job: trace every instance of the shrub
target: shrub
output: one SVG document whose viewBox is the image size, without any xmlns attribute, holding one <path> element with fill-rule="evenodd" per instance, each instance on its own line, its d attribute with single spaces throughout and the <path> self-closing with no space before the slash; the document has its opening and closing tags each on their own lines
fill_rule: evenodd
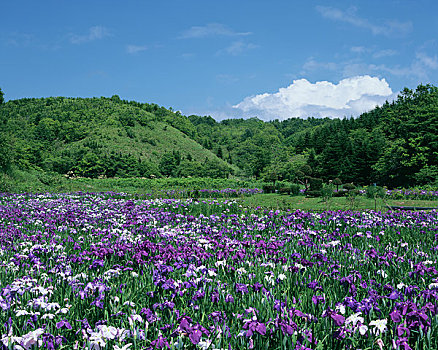
<svg viewBox="0 0 438 350">
<path fill-rule="evenodd" d="M 272 185 L 268 185 L 264 184 L 262 188 L 264 193 L 275 193 L 275 187 Z"/>
<path fill-rule="evenodd" d="M 300 186 L 297 184 L 291 184 L 290 187 L 290 194 L 294 196 L 296 196 L 300 194 Z"/>
<path fill-rule="evenodd" d="M 314 190 L 310 190 L 305 192 L 307 197 L 320 197 L 321 195 L 321 191 Z"/>
<path fill-rule="evenodd" d="M 334 191 L 333 196 L 334 197 L 344 197 L 348 191 L 344 189 L 341 189 L 337 191 Z"/>
<path fill-rule="evenodd" d="M 339 186 L 342 185 L 342 181 L 338 178 L 335 178 L 333 181 L 333 185 L 337 186 L 336 187 L 336 191 L 339 191 Z"/>
<path fill-rule="evenodd" d="M 348 184 L 344 184 L 343 187 L 344 190 L 351 191 L 357 188 L 356 187 L 353 183 L 346 183 Z"/>
<path fill-rule="evenodd" d="M 382 198 L 386 195 L 386 191 L 383 187 L 379 186 L 368 186 L 366 189 L 366 197 L 372 199 L 378 198 Z"/>
<path fill-rule="evenodd" d="M 323 188 L 323 180 L 320 178 L 315 178 L 311 177 L 309 180 L 310 187 L 310 191 L 321 191 Z"/>
<path fill-rule="evenodd" d="M 279 188 L 278 192 L 281 194 L 290 194 L 290 187 L 283 187 Z"/>
<path fill-rule="evenodd" d="M 327 184 L 329 185 L 324 185 L 321 191 L 321 194 L 325 201 L 327 202 L 333 197 L 334 191 L 334 185 L 332 184 Z"/>
</svg>

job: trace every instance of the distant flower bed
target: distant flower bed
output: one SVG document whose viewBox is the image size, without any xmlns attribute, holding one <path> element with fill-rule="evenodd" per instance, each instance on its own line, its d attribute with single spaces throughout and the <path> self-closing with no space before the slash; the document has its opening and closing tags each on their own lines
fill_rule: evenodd
<svg viewBox="0 0 438 350">
<path fill-rule="evenodd" d="M 263 193 L 263 189 L 253 188 L 240 188 L 236 189 L 230 188 L 223 189 L 211 189 L 189 190 L 185 189 L 169 190 L 162 190 L 154 192 L 155 195 L 163 195 L 167 197 L 178 197 L 217 198 L 230 198 L 244 196 L 251 196 L 251 195 Z"/>
<path fill-rule="evenodd" d="M 386 195 L 388 198 L 393 199 L 403 199 L 424 200 L 438 200 L 438 191 L 427 190 L 413 189 L 397 189 L 395 190 L 387 190 Z"/>
</svg>

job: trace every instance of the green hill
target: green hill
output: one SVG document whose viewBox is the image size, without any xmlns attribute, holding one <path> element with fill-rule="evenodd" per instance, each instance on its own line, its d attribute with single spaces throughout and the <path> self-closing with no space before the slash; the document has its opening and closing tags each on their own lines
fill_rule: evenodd
<svg viewBox="0 0 438 350">
<path fill-rule="evenodd" d="M 62 97 L 33 99 L 24 99 L 7 102 L 0 107 L 0 119 L 3 125 L 3 129 L 13 144 L 15 162 L 22 168 L 39 168 L 64 174 L 92 177 L 105 176 L 109 177 L 120 176 L 151 176 L 172 175 L 225 177 L 233 170 L 227 163 L 192 139 L 194 128 L 187 118 L 161 107 L 133 102 L 121 101 L 116 95 L 111 98 L 66 98 Z"/>
</svg>

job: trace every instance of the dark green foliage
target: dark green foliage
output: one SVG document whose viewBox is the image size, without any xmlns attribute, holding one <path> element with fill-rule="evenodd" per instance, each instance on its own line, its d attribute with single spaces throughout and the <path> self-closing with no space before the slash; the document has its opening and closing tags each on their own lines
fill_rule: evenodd
<svg viewBox="0 0 438 350">
<path fill-rule="evenodd" d="M 348 191 L 343 189 L 339 189 L 339 190 L 334 192 L 333 195 L 333 197 L 342 197 L 346 196 L 346 195 Z"/>
<path fill-rule="evenodd" d="M 6 134 L 6 133 L 1 131 L 1 128 L 0 131 L 0 172 L 4 172 L 8 171 L 12 163 L 13 157 L 13 150 L 11 147 L 10 140 Z"/>
<path fill-rule="evenodd" d="M 317 178 L 311 177 L 309 180 L 310 187 L 308 188 L 312 191 L 321 191 L 323 188 L 323 181 L 321 178 Z"/>
<path fill-rule="evenodd" d="M 167 176 L 175 176 L 176 174 L 177 168 L 180 162 L 180 156 L 179 156 L 175 153 L 165 153 L 162 157 L 159 164 L 159 168 L 162 175 Z"/>
<path fill-rule="evenodd" d="M 278 193 L 283 194 L 288 194 L 289 196 L 290 192 L 290 188 L 288 187 L 281 187 L 278 189 Z"/>
<path fill-rule="evenodd" d="M 343 184 L 342 183 L 341 179 L 337 177 L 337 179 L 336 177 L 333 181 L 333 185 L 337 186 L 336 187 L 336 191 L 339 191 L 339 186 Z"/>
<path fill-rule="evenodd" d="M 366 194 L 367 198 L 373 199 L 378 198 L 384 198 L 386 194 L 386 189 L 380 186 L 368 186 L 366 189 Z"/>
<path fill-rule="evenodd" d="M 415 182 L 420 185 L 428 185 L 426 184 L 437 185 L 438 183 L 438 166 L 436 165 L 426 165 L 418 171 L 414 176 Z"/>
<path fill-rule="evenodd" d="M 309 177 L 308 179 L 309 181 L 309 189 L 305 192 L 307 197 L 318 197 L 322 196 L 323 184 L 323 180 L 320 178 Z"/>
<path fill-rule="evenodd" d="M 300 186 L 297 184 L 291 184 L 290 187 L 290 193 L 292 196 L 296 196 L 300 194 Z"/>
<path fill-rule="evenodd" d="M 313 198 L 316 197 L 320 197 L 321 195 L 321 191 L 313 190 L 309 190 L 305 192 L 306 196 L 309 197 Z"/>
<path fill-rule="evenodd" d="M 222 159 L 223 158 L 223 154 L 222 147 L 219 146 L 217 151 L 216 153 L 217 157 Z"/>
<path fill-rule="evenodd" d="M 285 194 L 295 196 L 300 194 L 300 187 L 298 184 L 290 183 L 281 183 L 281 185 L 278 189 L 278 193 L 283 194 Z"/>
<path fill-rule="evenodd" d="M 4 94 L 1 88 L 0 89 L 0 104 L 1 106 L 4 102 Z"/>
<path fill-rule="evenodd" d="M 347 183 L 343 185 L 343 189 L 348 191 L 352 191 L 356 189 L 356 186 L 352 183 Z"/>
<path fill-rule="evenodd" d="M 275 186 L 273 185 L 264 184 L 262 188 L 264 193 L 275 193 Z"/>
<path fill-rule="evenodd" d="M 8 171 L 13 161 L 14 154 L 14 150 L 11 137 L 6 127 L 6 118 L 2 117 L 0 113 L 0 173 Z M 2 109 L 1 105 L 3 102 L 3 94 L 0 88 L 0 110 Z"/>
</svg>

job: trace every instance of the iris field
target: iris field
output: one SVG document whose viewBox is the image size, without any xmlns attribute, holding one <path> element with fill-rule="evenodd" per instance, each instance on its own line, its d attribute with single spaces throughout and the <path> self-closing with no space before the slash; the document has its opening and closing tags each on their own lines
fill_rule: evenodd
<svg viewBox="0 0 438 350">
<path fill-rule="evenodd" d="M 323 212 L 277 211 L 244 208 L 234 199 L 135 199 L 116 193 L 74 193 L 70 194 L 0 194 L 0 345 L 7 349 L 218 349 L 438 349 L 438 272 L 436 268 L 438 253 L 438 212 L 379 212 L 327 211 Z"/>
</svg>

